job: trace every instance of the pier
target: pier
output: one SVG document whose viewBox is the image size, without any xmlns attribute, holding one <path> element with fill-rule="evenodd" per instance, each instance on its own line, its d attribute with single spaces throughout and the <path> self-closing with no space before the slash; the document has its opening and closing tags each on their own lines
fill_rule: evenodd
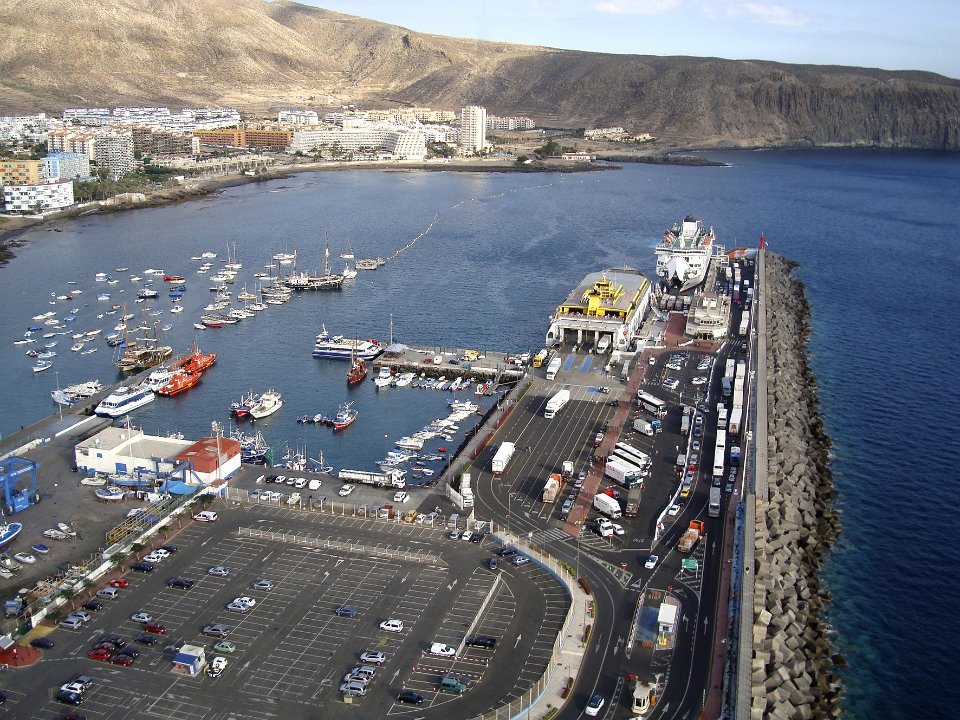
<svg viewBox="0 0 960 720">
<path fill-rule="evenodd" d="M 386 352 L 373 361 L 373 369 L 388 367 L 393 374 L 412 372 L 419 377 L 469 378 L 481 381 L 494 380 L 496 384 L 503 382 L 516 382 L 525 375 L 526 363 L 521 364 L 519 358 L 500 352 L 438 347 L 412 346 L 393 344 L 388 347 Z"/>
</svg>

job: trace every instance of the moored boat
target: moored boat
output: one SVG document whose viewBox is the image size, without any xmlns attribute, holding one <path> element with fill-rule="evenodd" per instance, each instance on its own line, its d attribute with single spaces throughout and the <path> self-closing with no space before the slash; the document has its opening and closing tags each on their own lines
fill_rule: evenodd
<svg viewBox="0 0 960 720">
<path fill-rule="evenodd" d="M 367 374 L 368 369 L 365 361 L 353 355 L 347 375 L 347 382 L 351 385 L 361 382 Z"/>
<path fill-rule="evenodd" d="M 158 389 L 157 393 L 167 397 L 171 397 L 181 393 L 197 385 L 200 381 L 202 372 L 188 372 L 178 368 L 173 374 L 169 382 Z"/>
<path fill-rule="evenodd" d="M 22 523 L 16 522 L 6 523 L 0 523 L 0 549 L 1 549 L 11 544 L 17 537 L 23 529 Z"/>
<path fill-rule="evenodd" d="M 333 421 L 333 428 L 335 432 L 342 430 L 351 425 L 356 420 L 358 413 L 352 406 L 352 402 L 342 403 Z"/>
<path fill-rule="evenodd" d="M 662 241 L 655 249 L 657 274 L 670 292 L 683 293 L 699 285 L 705 278 L 711 259 L 716 251 L 714 228 L 705 229 L 701 221 L 693 216 L 686 216 L 680 224 L 676 224 L 664 233 Z"/>
<path fill-rule="evenodd" d="M 364 340 L 346 339 L 341 335 L 330 337 L 324 323 L 321 333 L 317 335 L 312 355 L 318 357 L 340 359 L 349 359 L 354 356 L 362 360 L 369 361 L 381 354 L 383 350 L 379 341 L 372 339 Z"/>
<path fill-rule="evenodd" d="M 254 406 L 250 408 L 250 415 L 253 420 L 261 419 L 273 414 L 281 408 L 283 403 L 280 393 L 274 390 L 268 390 L 261 395 L 258 401 Z"/>
<path fill-rule="evenodd" d="M 147 385 L 127 386 L 121 385 L 108 395 L 95 409 L 95 414 L 111 417 L 119 417 L 154 400 L 154 391 Z"/>
<path fill-rule="evenodd" d="M 202 372 L 211 367 L 216 362 L 217 356 L 216 352 L 205 354 L 200 351 L 195 343 L 190 354 L 176 362 L 174 366 L 190 373 L 197 373 Z"/>
</svg>

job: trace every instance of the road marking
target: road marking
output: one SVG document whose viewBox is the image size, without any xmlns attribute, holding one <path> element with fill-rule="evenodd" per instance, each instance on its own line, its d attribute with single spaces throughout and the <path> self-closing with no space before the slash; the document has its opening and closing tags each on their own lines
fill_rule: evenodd
<svg viewBox="0 0 960 720">
<path fill-rule="evenodd" d="M 515 642 L 514 649 L 516 649 L 522 637 L 522 634 L 518 634 L 518 635 Z"/>
</svg>

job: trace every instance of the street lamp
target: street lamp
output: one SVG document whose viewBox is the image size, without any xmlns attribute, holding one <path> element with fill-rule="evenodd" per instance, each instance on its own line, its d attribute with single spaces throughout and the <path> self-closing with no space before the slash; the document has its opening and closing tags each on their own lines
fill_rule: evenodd
<svg viewBox="0 0 960 720">
<path fill-rule="evenodd" d="M 59 418 L 62 422 L 62 405 L 60 396 L 59 373 L 58 371 L 55 371 L 56 380 L 57 388 L 57 402 L 58 408 Z"/>
</svg>

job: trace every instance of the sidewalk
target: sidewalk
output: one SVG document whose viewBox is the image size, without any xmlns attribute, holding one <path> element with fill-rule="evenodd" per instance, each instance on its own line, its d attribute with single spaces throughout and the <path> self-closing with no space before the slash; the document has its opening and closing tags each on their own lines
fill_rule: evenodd
<svg viewBox="0 0 960 720">
<path fill-rule="evenodd" d="M 540 693 L 526 709 L 521 709 L 530 719 L 541 718 L 554 708 L 561 709 L 572 694 L 572 689 L 582 666 L 588 643 L 583 642 L 585 627 L 596 625 L 596 619 L 593 613 L 594 603 L 592 596 L 586 594 L 572 574 L 561 568 L 557 560 L 545 554 L 539 546 L 532 545 L 523 538 L 513 533 L 498 532 L 504 543 L 512 545 L 536 560 L 540 561 L 566 585 L 571 594 L 571 606 L 567 622 L 561 633 L 546 672 L 549 676 Z M 562 696 L 569 682 L 571 691 L 566 698 Z"/>
</svg>

